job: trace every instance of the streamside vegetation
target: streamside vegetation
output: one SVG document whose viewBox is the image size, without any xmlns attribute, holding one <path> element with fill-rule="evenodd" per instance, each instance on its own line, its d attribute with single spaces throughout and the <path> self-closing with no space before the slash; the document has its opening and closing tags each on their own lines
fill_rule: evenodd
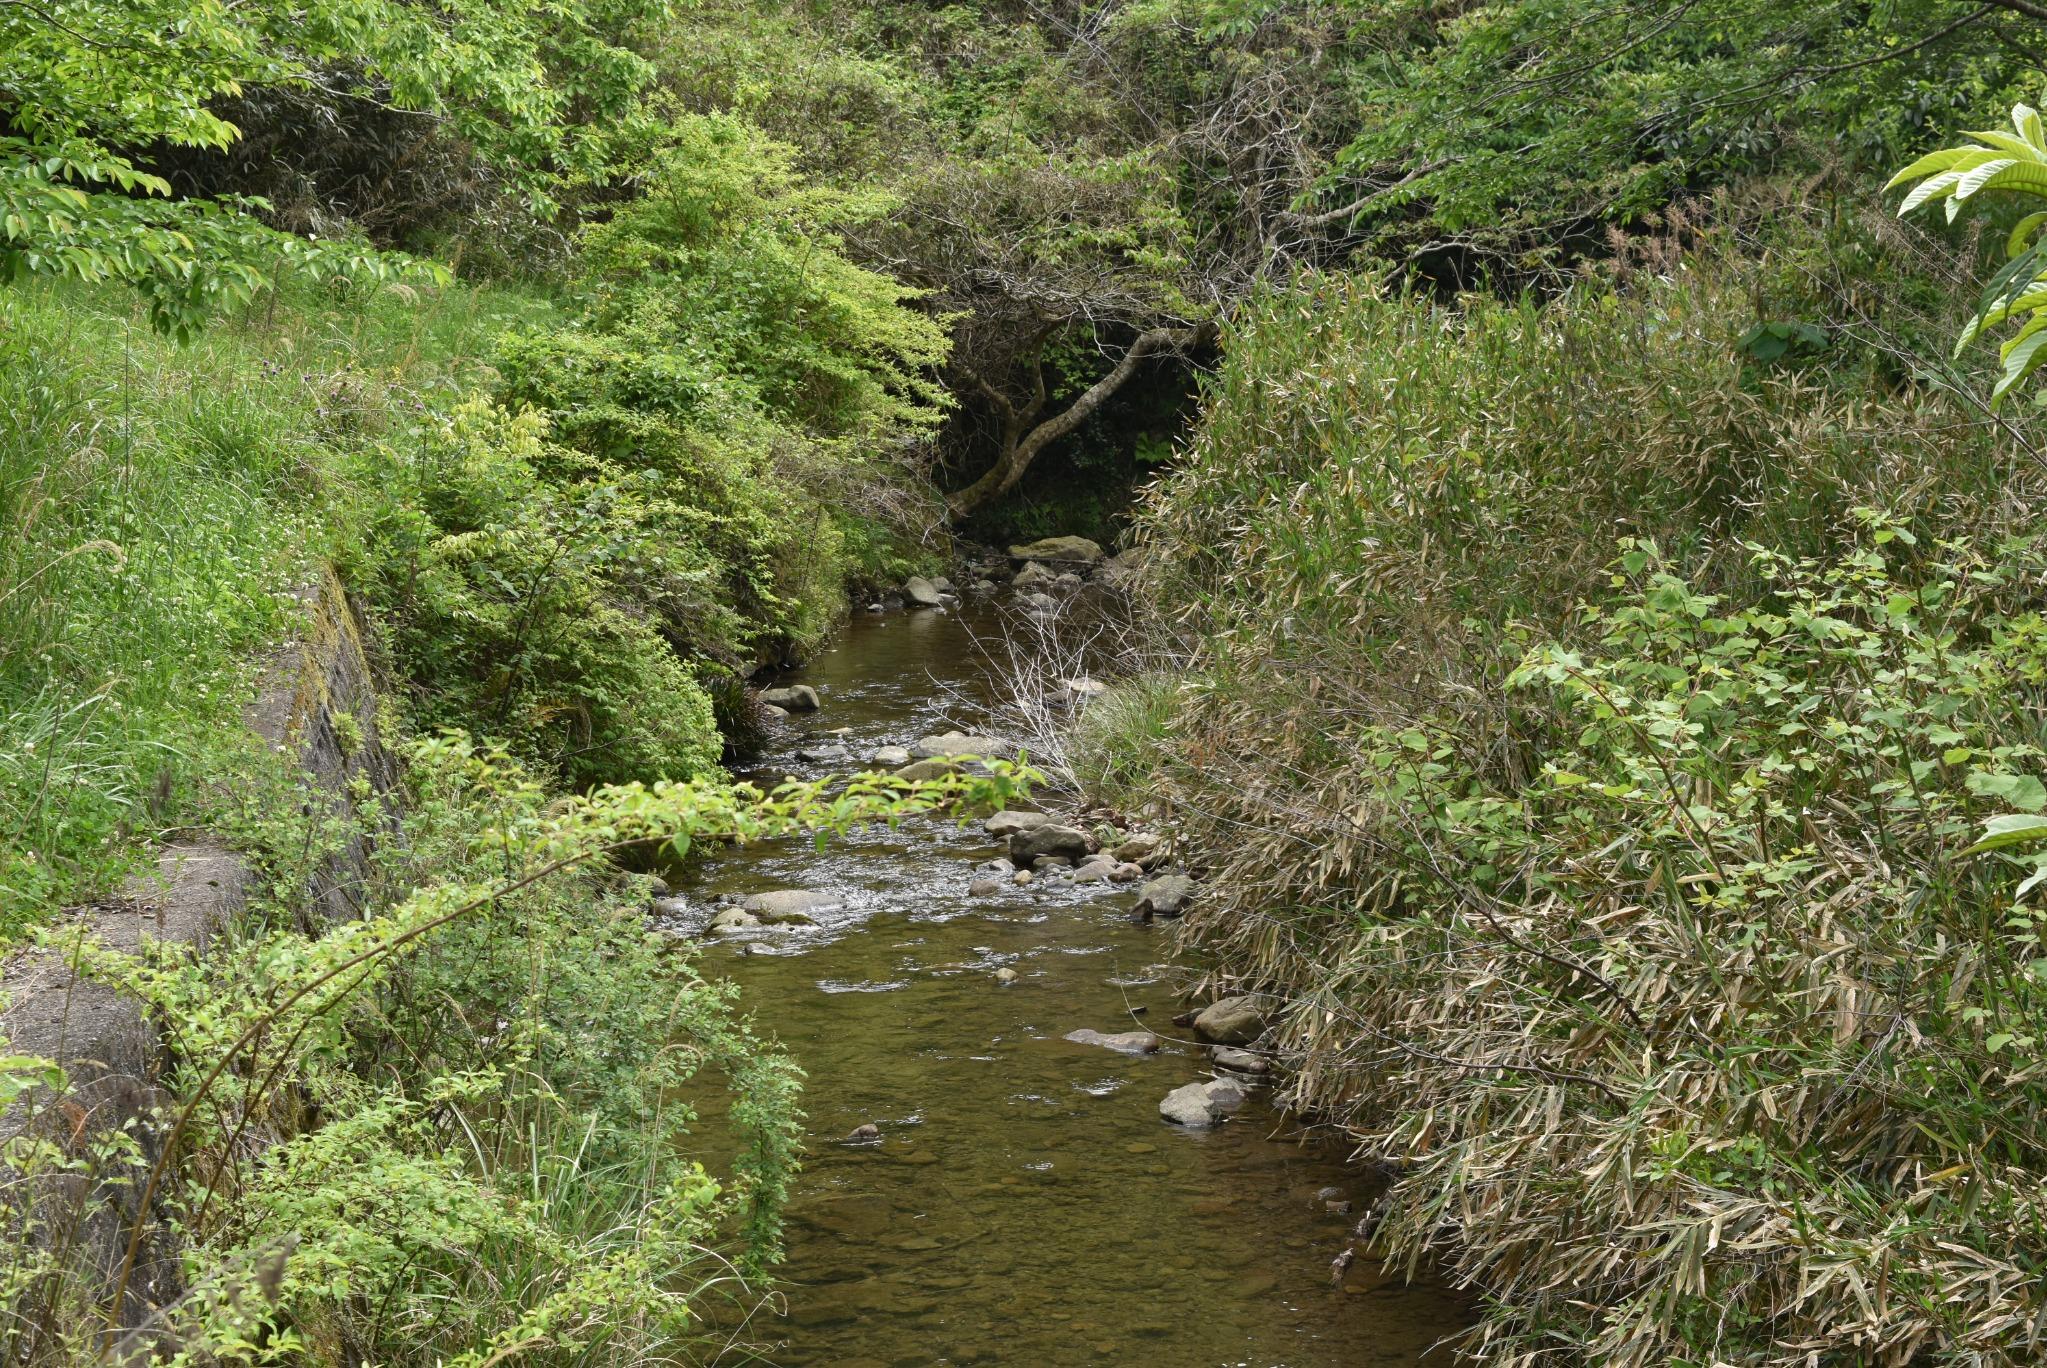
<svg viewBox="0 0 2047 1368">
<path fill-rule="evenodd" d="M 1165 811 L 1204 890 L 1177 933 L 1214 985 L 1272 995 L 1288 1096 L 1392 1175 L 1356 1241 L 1408 1267 L 1437 1266 L 1475 1294 L 1465 1353 L 1494 1364 L 2030 1364 L 2047 1354 L 2039 841 L 2047 822 L 2043 428 L 2046 9 L 2034 0 L 970 0 L 931 6 L 849 0 L 292 0 L 15 0 L 0 16 L 0 935 L 17 950 L 123 893 L 165 844 L 208 832 L 252 861 L 260 894 L 207 957 L 66 952 L 148 1004 L 176 1055 L 153 1125 L 87 1141 L 51 1060 L 7 1059 L 0 1098 L 15 1105 L 0 1194 L 6 1362 L 652 1362 L 746 1334 L 795 1154 L 796 1072 L 686 960 L 653 948 L 625 856 L 1012 795 L 1019 776 L 759 794 L 723 783 L 760 719 L 745 680 L 818 644 L 854 589 L 938 569 L 952 540 L 1082 533 L 1136 549 L 1139 663 L 1084 715 L 1070 753 L 1096 797 Z M 355 792 L 355 831 L 299 804 L 242 717 L 255 680 L 331 571 L 366 622 L 404 775 L 392 793 Z M 311 934 L 306 870 L 373 831 L 361 921 Z M 677 1097 L 720 1081 L 738 1140 L 713 1143 Z M 128 1302 L 170 1257 L 182 1292 L 138 1321 Z M 87 1194 L 94 1221 L 53 1228 L 51 1185 Z M 118 1226 L 113 1281 L 86 1267 Z"/>
</svg>

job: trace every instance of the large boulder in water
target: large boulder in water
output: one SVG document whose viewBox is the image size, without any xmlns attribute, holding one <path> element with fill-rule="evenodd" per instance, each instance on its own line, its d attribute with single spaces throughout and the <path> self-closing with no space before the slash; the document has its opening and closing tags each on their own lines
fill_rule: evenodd
<svg viewBox="0 0 2047 1368">
<path fill-rule="evenodd" d="M 1042 857 L 1049 856 L 1069 860 L 1083 860 L 1090 852 L 1090 840 L 1086 833 L 1074 828 L 1052 822 L 1032 829 L 1017 832 L 1009 838 L 1009 852 L 1012 862 L 1026 869 Z"/>
<path fill-rule="evenodd" d="M 1151 1032 L 1142 1030 L 1118 1033 L 1104 1033 L 1089 1029 L 1079 1029 L 1069 1033 L 1063 1038 L 1073 1043 L 1097 1046 L 1128 1054 L 1137 1055 L 1157 1052 L 1162 1046 L 1161 1038 Z"/>
<path fill-rule="evenodd" d="M 934 582 L 923 577 L 912 577 L 904 584 L 902 592 L 907 604 L 918 607 L 940 607 L 944 601 L 942 592 Z"/>
<path fill-rule="evenodd" d="M 1102 547 L 1094 541 L 1079 536 L 1055 536 L 1008 547 L 1011 558 L 1023 561 L 1045 561 L 1091 565 L 1104 559 L 1105 553 Z"/>
<path fill-rule="evenodd" d="M 1167 875 L 1150 880 L 1143 887 L 1135 910 L 1148 920 L 1151 916 L 1178 917 L 1184 912 L 1194 897 L 1196 886 L 1193 879 L 1184 875 Z"/>
</svg>

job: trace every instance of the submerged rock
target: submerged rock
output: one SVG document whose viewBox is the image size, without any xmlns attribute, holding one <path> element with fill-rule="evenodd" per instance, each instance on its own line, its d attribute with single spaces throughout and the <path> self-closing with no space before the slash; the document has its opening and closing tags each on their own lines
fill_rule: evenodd
<svg viewBox="0 0 2047 1368">
<path fill-rule="evenodd" d="M 1169 875 L 1151 880 L 1142 889 L 1135 910 L 1147 921 L 1154 916 L 1175 917 L 1182 915 L 1195 895 L 1196 885 L 1190 877 L 1182 875 Z"/>
<path fill-rule="evenodd" d="M 1171 1122 L 1192 1128 L 1204 1128 L 1217 1125 L 1240 1108 L 1248 1096 L 1241 1084 L 1232 1079 L 1213 1079 L 1205 1082 L 1191 1083 L 1174 1090 L 1161 1101 L 1159 1109 L 1162 1117 Z"/>
<path fill-rule="evenodd" d="M 933 581 L 920 576 L 915 576 L 907 580 L 902 591 L 904 598 L 909 605 L 917 607 L 937 607 L 942 605 L 944 600 L 943 593 Z"/>
<path fill-rule="evenodd" d="M 821 699 L 816 689 L 811 686 L 801 684 L 765 690 L 760 696 L 764 703 L 791 711 L 818 711 L 821 706 Z"/>
<path fill-rule="evenodd" d="M 1067 1034 L 1064 1038 L 1074 1043 L 1097 1046 L 1128 1054 L 1148 1054 L 1160 1050 L 1162 1043 L 1160 1037 L 1148 1031 L 1134 1031 L 1110 1034 L 1088 1029 L 1078 1029 Z"/>
<path fill-rule="evenodd" d="M 1009 850 L 1012 861 L 1020 866 L 1028 866 L 1040 857 L 1050 855 L 1070 859 L 1084 859 L 1091 851 L 1091 841 L 1087 834 L 1075 828 L 1048 822 L 1032 829 L 1015 833 L 1009 839 Z"/>
<path fill-rule="evenodd" d="M 1007 838 L 1021 832 L 1030 831 L 1046 825 L 1052 820 L 1047 814 L 1010 810 L 1002 810 L 985 820 L 984 826 L 989 835 L 1000 838 Z"/>
<path fill-rule="evenodd" d="M 1264 1033 L 1269 1023 L 1269 1014 L 1274 1005 L 1271 999 L 1253 995 L 1236 995 L 1219 1000 L 1197 1014 L 1192 1023 L 1195 1030 L 1208 1040 L 1225 1045 L 1241 1045 L 1249 1043 Z"/>
<path fill-rule="evenodd" d="M 1054 536 L 1040 539 L 1029 543 L 1009 546 L 1008 550 L 1012 559 L 1028 561 L 1054 561 L 1085 564 L 1092 564 L 1105 559 L 1105 552 L 1099 544 L 1089 539 L 1077 536 Z"/>
</svg>

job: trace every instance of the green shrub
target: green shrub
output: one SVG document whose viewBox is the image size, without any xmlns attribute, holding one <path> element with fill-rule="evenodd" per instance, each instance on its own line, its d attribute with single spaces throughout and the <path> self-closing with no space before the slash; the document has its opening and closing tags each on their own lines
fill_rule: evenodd
<svg viewBox="0 0 2047 1368">
<path fill-rule="evenodd" d="M 391 458 L 388 473 L 402 495 L 379 521 L 365 563 L 401 665 L 414 687 L 415 718 L 424 726 L 477 726 L 514 742 L 520 750 L 576 785 L 630 778 L 689 778 L 715 768 L 720 748 L 708 696 L 652 622 L 619 595 L 617 567 L 630 564 L 652 578 L 701 574 L 688 549 L 663 543 L 654 511 L 632 490 L 606 481 L 554 486 L 539 475 L 547 424 L 535 411 L 516 417 L 475 399 L 429 425 L 413 458 Z"/>
</svg>

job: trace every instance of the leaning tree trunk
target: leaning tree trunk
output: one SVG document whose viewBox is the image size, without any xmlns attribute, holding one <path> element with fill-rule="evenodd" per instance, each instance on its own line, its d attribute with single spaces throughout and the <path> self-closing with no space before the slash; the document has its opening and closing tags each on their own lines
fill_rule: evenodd
<svg viewBox="0 0 2047 1368">
<path fill-rule="evenodd" d="M 1185 328 L 1155 328 L 1139 336 L 1112 369 L 1061 412 L 1041 422 L 1035 421 L 1043 405 L 1042 387 L 1036 402 L 1023 409 L 994 387 L 976 377 L 975 384 L 996 408 L 1002 420 L 998 458 L 983 475 L 945 499 L 950 520 L 957 523 L 1016 486 L 1035 459 L 1050 445 L 1070 434 L 1131 379 L 1146 358 L 1163 353 L 1184 353 L 1203 344 L 1213 336 L 1214 324 L 1204 323 Z"/>
</svg>

